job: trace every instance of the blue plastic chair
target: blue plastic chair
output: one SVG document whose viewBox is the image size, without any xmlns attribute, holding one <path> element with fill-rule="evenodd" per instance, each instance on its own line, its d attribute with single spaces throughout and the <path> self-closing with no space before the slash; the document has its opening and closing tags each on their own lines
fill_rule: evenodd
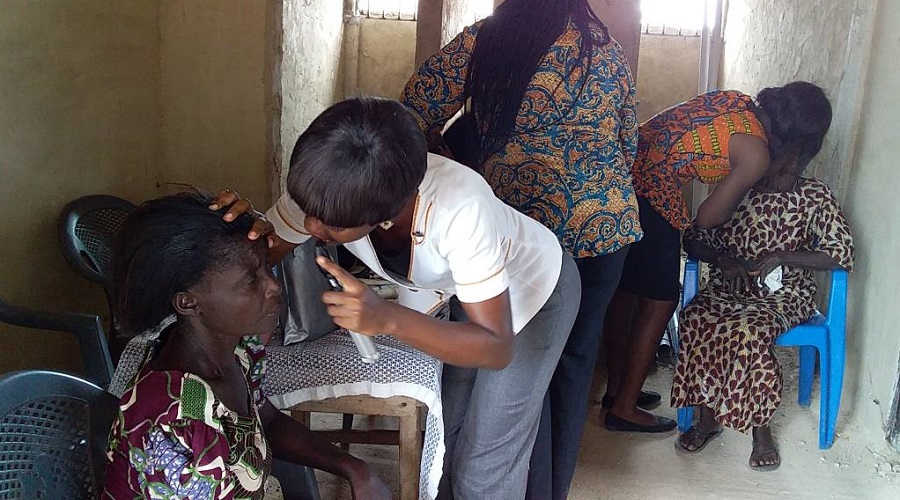
<svg viewBox="0 0 900 500">
<path fill-rule="evenodd" d="M 777 339 L 776 346 L 799 346 L 799 387 L 798 404 L 804 407 L 809 407 L 817 352 L 820 366 L 820 387 L 819 449 L 828 449 L 833 445 L 842 389 L 845 355 L 847 285 L 847 271 L 840 269 L 831 270 L 831 290 L 828 306 L 827 317 L 817 311 L 808 321 L 789 330 Z M 684 273 L 682 307 L 686 306 L 698 292 L 699 282 L 699 263 L 695 260 L 687 260 Z M 686 432 L 693 423 L 693 407 L 678 408 L 678 424 L 680 432 Z M 677 353 L 680 347 L 676 341 L 673 349 Z"/>
</svg>

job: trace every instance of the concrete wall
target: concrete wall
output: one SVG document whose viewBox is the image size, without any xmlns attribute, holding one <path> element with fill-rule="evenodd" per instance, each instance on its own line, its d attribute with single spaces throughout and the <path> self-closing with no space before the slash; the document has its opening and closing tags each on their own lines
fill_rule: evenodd
<svg viewBox="0 0 900 500">
<path fill-rule="evenodd" d="M 831 100 L 835 113 L 835 119 L 822 151 L 810 168 L 818 176 L 843 193 L 846 187 L 846 173 L 843 169 L 850 165 L 859 114 L 864 58 L 869 30 L 864 26 L 871 23 L 872 0 L 804 2 L 786 2 L 779 0 L 730 0 L 725 18 L 722 87 L 754 93 L 768 86 L 775 86 L 797 80 L 808 80 L 823 87 Z"/>
<path fill-rule="evenodd" d="M 436 52 L 442 47 L 441 40 L 442 10 L 443 0 L 419 0 L 418 4 L 417 19 L 416 52 L 414 65 L 417 69 L 427 57 Z"/>
<path fill-rule="evenodd" d="M 150 194 L 159 161 L 159 61 L 156 1 L 109 2 L 98 0 L 59 0 L 51 3 L 22 0 L 0 1 L 0 140 L 4 152 L 0 157 L 0 234 L 0 297 L 11 302 L 42 309 L 72 310 L 106 314 L 106 302 L 100 287 L 77 276 L 66 264 L 57 245 L 56 220 L 61 208 L 70 200 L 91 193 L 110 193 L 137 201 Z M 27 367 L 78 368 L 77 345 L 61 335 L 19 331 L 0 324 L 0 372 Z"/>
<path fill-rule="evenodd" d="M 282 101 L 280 123 L 280 157 L 276 161 L 282 184 L 291 151 L 299 135 L 317 115 L 343 94 L 339 70 L 342 56 L 344 2 L 337 0 L 306 0 L 302 2 L 286 0 L 283 7 L 283 28 L 280 96 Z"/>
<path fill-rule="evenodd" d="M 441 38 L 441 47 L 448 43 L 467 26 L 472 24 L 475 19 L 475 4 L 470 0 L 443 0 L 442 9 Z"/>
<path fill-rule="evenodd" d="M 355 74 L 356 82 L 346 82 L 354 95 L 373 95 L 397 99 L 409 78 L 415 70 L 416 23 L 409 21 L 370 19 L 358 19 L 358 35 L 356 49 L 357 60 L 353 61 L 350 57 L 345 57 L 345 64 L 356 64 L 356 71 L 351 71 L 345 66 L 345 75 L 350 79 Z M 345 42 L 350 37 L 345 36 Z"/>
<path fill-rule="evenodd" d="M 894 139 L 892 123 L 900 108 L 900 79 L 895 66 L 900 54 L 895 27 L 900 20 L 900 5 L 892 1 L 878 1 L 879 16 L 872 1 L 823 0 L 815 3 L 768 0 L 731 0 L 725 27 L 724 86 L 754 93 L 765 86 L 782 84 L 792 80 L 806 79 L 824 86 L 836 113 L 824 147 L 814 164 L 815 174 L 836 189 L 851 223 L 857 249 L 857 268 L 850 278 L 850 288 L 847 367 L 838 432 L 852 439 L 861 439 L 876 447 L 884 447 L 884 425 L 897 381 L 900 338 L 895 332 L 900 315 L 896 306 L 900 268 L 892 250 L 897 243 L 900 220 L 891 179 L 895 179 L 896 162 L 886 146 Z"/>
<path fill-rule="evenodd" d="M 5 146 L 0 162 L 0 207 L 5 215 L 0 223 L 4 244 L 0 246 L 1 297 L 15 303 L 39 308 L 107 314 L 107 304 L 100 287 L 78 277 L 64 262 L 56 242 L 56 216 L 67 201 L 90 193 L 111 193 L 136 202 L 178 189 L 165 183 L 182 182 L 210 189 L 233 187 L 262 207 L 268 206 L 271 156 L 267 126 L 273 119 L 266 109 L 271 92 L 266 83 L 272 48 L 268 26 L 274 1 L 221 0 L 136 0 L 115 3 L 96 0 L 41 2 L 10 0 L 0 3 L 0 141 Z M 79 363 L 78 347 L 63 335 L 29 333 L 24 340 L 15 337 L 21 332 L 0 325 L 0 371 L 37 366 L 76 369 Z"/>
<path fill-rule="evenodd" d="M 637 77 L 640 83 L 637 90 L 638 106 L 638 121 L 643 122 L 662 110 L 696 96 L 698 88 L 701 37 L 688 37 L 644 34 L 641 38 L 640 47 L 640 64 Z"/>
<path fill-rule="evenodd" d="M 900 110 L 900 74 L 897 70 L 900 51 L 896 28 L 900 22 L 900 2 L 880 1 L 871 54 L 870 70 L 865 83 L 865 98 L 862 114 L 858 123 L 859 137 L 856 147 L 857 153 L 850 172 L 845 207 L 853 225 L 857 251 L 857 268 L 852 278 L 850 317 L 851 325 L 849 334 L 853 373 L 845 387 L 845 407 L 853 418 L 855 429 L 879 445 L 883 437 L 882 424 L 886 421 L 897 382 L 900 351 L 900 337 L 897 326 L 900 322 L 900 309 L 897 305 L 900 294 L 900 267 L 895 252 L 900 244 L 900 211 L 896 199 L 897 159 L 890 146 L 898 139 L 893 125 Z"/>
<path fill-rule="evenodd" d="M 640 19 L 640 0 L 589 0 L 592 9 L 608 28 L 610 33 L 623 48 L 635 78 L 637 78 L 638 68 L 638 56 L 641 44 Z"/>
<path fill-rule="evenodd" d="M 264 80 L 266 40 L 266 3 L 242 0 L 164 0 L 159 3 L 162 129 L 164 166 L 160 181 L 188 183 L 213 190 L 230 187 L 240 191 L 261 209 L 270 206 L 265 104 L 267 88 Z"/>
</svg>

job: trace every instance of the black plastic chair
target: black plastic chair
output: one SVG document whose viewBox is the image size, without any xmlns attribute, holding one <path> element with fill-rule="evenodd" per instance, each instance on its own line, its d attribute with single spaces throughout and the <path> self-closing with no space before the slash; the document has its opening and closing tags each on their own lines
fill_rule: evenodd
<svg viewBox="0 0 900 500">
<path fill-rule="evenodd" d="M 108 436 L 119 401 L 96 385 L 71 375 L 46 371 L 18 371 L 0 376 L 0 498 L 90 499 L 98 497 L 102 485 Z"/>
<path fill-rule="evenodd" d="M 136 208 L 134 204 L 126 200 L 110 195 L 89 195 L 72 201 L 65 206 L 61 213 L 58 226 L 59 240 L 63 255 L 72 267 L 85 278 L 103 286 L 109 306 L 112 355 L 113 361 L 117 362 L 124 344 L 118 337 L 115 327 L 115 319 L 113 315 L 110 273 L 111 254 L 115 239 L 128 214 Z"/>
<path fill-rule="evenodd" d="M 16 306 L 7 303 L 0 299 L 0 322 L 24 328 L 71 333 L 76 336 L 80 348 L 85 374 L 85 378 L 102 388 L 108 387 L 112 378 L 113 366 L 109 353 L 106 336 L 102 327 L 99 317 L 95 315 L 59 312 L 39 311 Z"/>
</svg>

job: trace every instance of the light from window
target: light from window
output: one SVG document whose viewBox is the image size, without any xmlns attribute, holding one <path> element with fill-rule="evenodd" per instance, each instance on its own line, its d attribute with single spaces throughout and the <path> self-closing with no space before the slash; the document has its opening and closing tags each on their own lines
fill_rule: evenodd
<svg viewBox="0 0 900 500">
<path fill-rule="evenodd" d="M 476 21 L 483 19 L 491 15 L 493 11 L 494 7 L 494 0 L 476 0 L 474 8 L 475 20 Z"/>
<path fill-rule="evenodd" d="M 703 28 L 706 9 L 706 0 L 641 0 L 642 27 L 643 33 L 652 34 L 694 36 L 699 36 Z"/>
<path fill-rule="evenodd" d="M 362 17 L 378 19 L 403 20 L 410 20 L 415 21 L 417 17 L 418 0 L 356 0 L 356 6 L 354 14 Z M 471 11 L 474 16 L 474 21 L 480 20 L 488 16 L 493 12 L 494 0 L 476 0 L 469 4 Z"/>
<path fill-rule="evenodd" d="M 402 20 L 417 20 L 417 14 L 418 0 L 356 0 L 356 5 L 355 14 L 367 18 L 383 19 Z"/>
</svg>

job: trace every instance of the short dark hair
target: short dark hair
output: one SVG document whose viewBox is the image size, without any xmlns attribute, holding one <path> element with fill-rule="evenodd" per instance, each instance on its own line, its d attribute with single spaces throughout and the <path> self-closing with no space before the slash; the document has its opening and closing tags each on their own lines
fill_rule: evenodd
<svg viewBox="0 0 900 500">
<path fill-rule="evenodd" d="M 236 262 L 251 249 L 253 244 L 246 236 L 253 223 L 252 217 L 247 214 L 240 215 L 233 222 L 225 222 L 222 217 L 228 207 L 215 211 L 208 208 L 212 198 L 195 194 L 183 193 L 146 201 L 128 216 L 117 239 L 112 258 L 113 309 L 119 331 L 127 335 L 134 335 L 156 326 L 164 319 L 175 312 L 171 302 L 174 295 L 197 284 L 208 271 L 223 268 Z"/>
<path fill-rule="evenodd" d="M 832 111 L 831 105 L 823 90 L 817 85 L 803 81 L 796 81 L 783 86 L 763 89 L 757 96 L 757 103 L 767 117 L 765 123 L 770 153 L 773 160 L 794 151 L 798 152 L 797 167 L 801 172 L 819 151 L 831 123 Z"/>
<path fill-rule="evenodd" d="M 427 164 L 427 144 L 424 134 L 409 111 L 397 101 L 370 97 L 358 97 L 339 102 L 322 112 L 299 137 L 292 152 L 287 180 L 287 191 L 304 212 L 328 225 L 342 228 L 376 224 L 397 216 L 410 196 L 414 195 L 424 176 Z"/>
</svg>

